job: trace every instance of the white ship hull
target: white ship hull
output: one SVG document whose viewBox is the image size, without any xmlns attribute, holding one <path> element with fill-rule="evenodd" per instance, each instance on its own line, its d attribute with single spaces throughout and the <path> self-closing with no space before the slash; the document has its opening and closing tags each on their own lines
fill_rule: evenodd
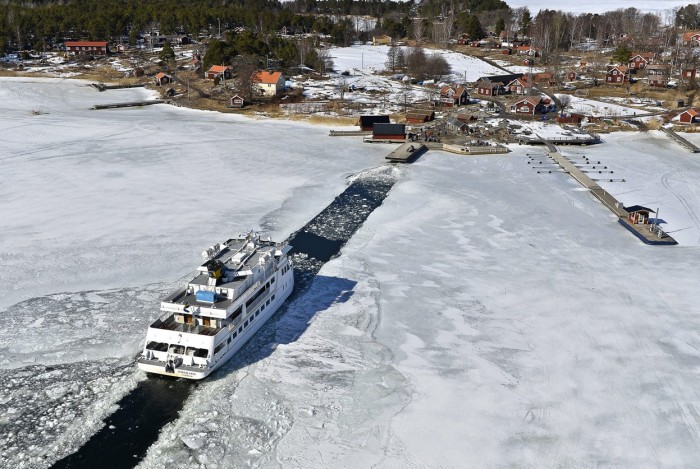
<svg viewBox="0 0 700 469">
<path fill-rule="evenodd" d="M 294 283 L 292 266 L 286 255 L 291 248 L 271 249 L 268 243 L 259 250 L 250 243 L 245 244 L 246 248 L 241 248 L 234 243 L 241 240 L 228 240 L 240 249 L 231 255 L 226 244 L 221 258 L 230 263 L 219 263 L 232 277 L 230 282 L 216 280 L 205 283 L 200 274 L 184 289 L 179 290 L 162 302 L 161 308 L 166 314 L 157 320 L 149 327 L 142 356 L 138 360 L 138 367 L 148 373 L 198 380 L 208 376 L 232 358 L 245 344 L 275 313 L 292 292 Z M 203 303 L 200 296 L 214 298 L 210 304 Z M 196 295 L 197 301 L 192 301 L 194 288 L 199 288 L 201 292 Z M 229 269 L 229 264 L 237 266 L 238 270 Z M 235 261 L 244 257 L 248 263 Z"/>
</svg>

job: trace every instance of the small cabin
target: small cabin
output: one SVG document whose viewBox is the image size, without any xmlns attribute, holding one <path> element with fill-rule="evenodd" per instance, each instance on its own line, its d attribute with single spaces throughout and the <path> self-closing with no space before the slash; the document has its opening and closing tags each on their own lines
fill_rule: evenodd
<svg viewBox="0 0 700 469">
<path fill-rule="evenodd" d="M 679 115 L 679 119 L 681 123 L 689 124 L 698 122 L 700 113 L 696 109 L 690 108 L 683 112 Z"/>
<path fill-rule="evenodd" d="M 155 84 L 156 86 L 160 86 L 168 84 L 173 82 L 172 77 L 163 72 L 159 72 L 155 77 Z"/>
<path fill-rule="evenodd" d="M 230 108 L 241 108 L 245 105 L 245 101 L 243 97 L 239 95 L 235 95 L 229 99 L 227 107 Z"/>
<path fill-rule="evenodd" d="M 649 224 L 649 217 L 650 213 L 656 213 L 649 208 L 643 206 L 637 205 L 633 206 L 627 207 L 625 209 L 628 213 L 628 221 L 633 224 Z"/>
</svg>

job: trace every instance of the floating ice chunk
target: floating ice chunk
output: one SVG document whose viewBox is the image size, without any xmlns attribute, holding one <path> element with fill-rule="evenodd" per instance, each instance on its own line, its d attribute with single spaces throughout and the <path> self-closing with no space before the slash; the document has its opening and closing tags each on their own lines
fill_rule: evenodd
<svg viewBox="0 0 700 469">
<path fill-rule="evenodd" d="M 198 450 L 205 444 L 206 440 L 206 433 L 197 433 L 199 434 L 183 435 L 180 437 L 181 441 L 189 448 L 194 450 Z"/>
</svg>

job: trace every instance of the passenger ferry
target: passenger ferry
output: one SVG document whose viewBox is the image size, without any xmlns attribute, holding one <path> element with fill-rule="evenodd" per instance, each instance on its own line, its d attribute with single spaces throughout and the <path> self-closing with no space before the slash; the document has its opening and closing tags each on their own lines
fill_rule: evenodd
<svg viewBox="0 0 700 469">
<path fill-rule="evenodd" d="M 176 291 L 161 302 L 162 316 L 149 326 L 143 352 L 138 361 L 138 367 L 147 372 L 192 379 L 203 379 L 232 357 L 278 309 L 290 294 L 294 285 L 292 261 L 287 257 L 291 246 L 261 239 L 257 233 L 251 232 L 246 235 L 231 239 L 211 247 L 202 253 L 206 260 L 197 270 L 196 275 L 186 286 Z"/>
</svg>

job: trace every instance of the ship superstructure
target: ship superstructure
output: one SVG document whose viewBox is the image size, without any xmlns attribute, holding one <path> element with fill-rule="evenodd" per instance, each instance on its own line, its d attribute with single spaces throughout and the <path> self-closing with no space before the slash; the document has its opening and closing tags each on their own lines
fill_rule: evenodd
<svg viewBox="0 0 700 469">
<path fill-rule="evenodd" d="M 291 293 L 294 283 L 292 262 L 288 257 L 291 246 L 260 239 L 258 234 L 252 232 L 246 235 L 234 238 L 213 246 L 202 253 L 206 260 L 197 270 L 194 278 L 184 287 L 176 291 L 161 302 L 162 315 L 149 326 L 142 355 L 138 361 L 138 367 L 147 372 L 194 379 L 204 378 L 232 357 L 274 313 Z"/>
</svg>

